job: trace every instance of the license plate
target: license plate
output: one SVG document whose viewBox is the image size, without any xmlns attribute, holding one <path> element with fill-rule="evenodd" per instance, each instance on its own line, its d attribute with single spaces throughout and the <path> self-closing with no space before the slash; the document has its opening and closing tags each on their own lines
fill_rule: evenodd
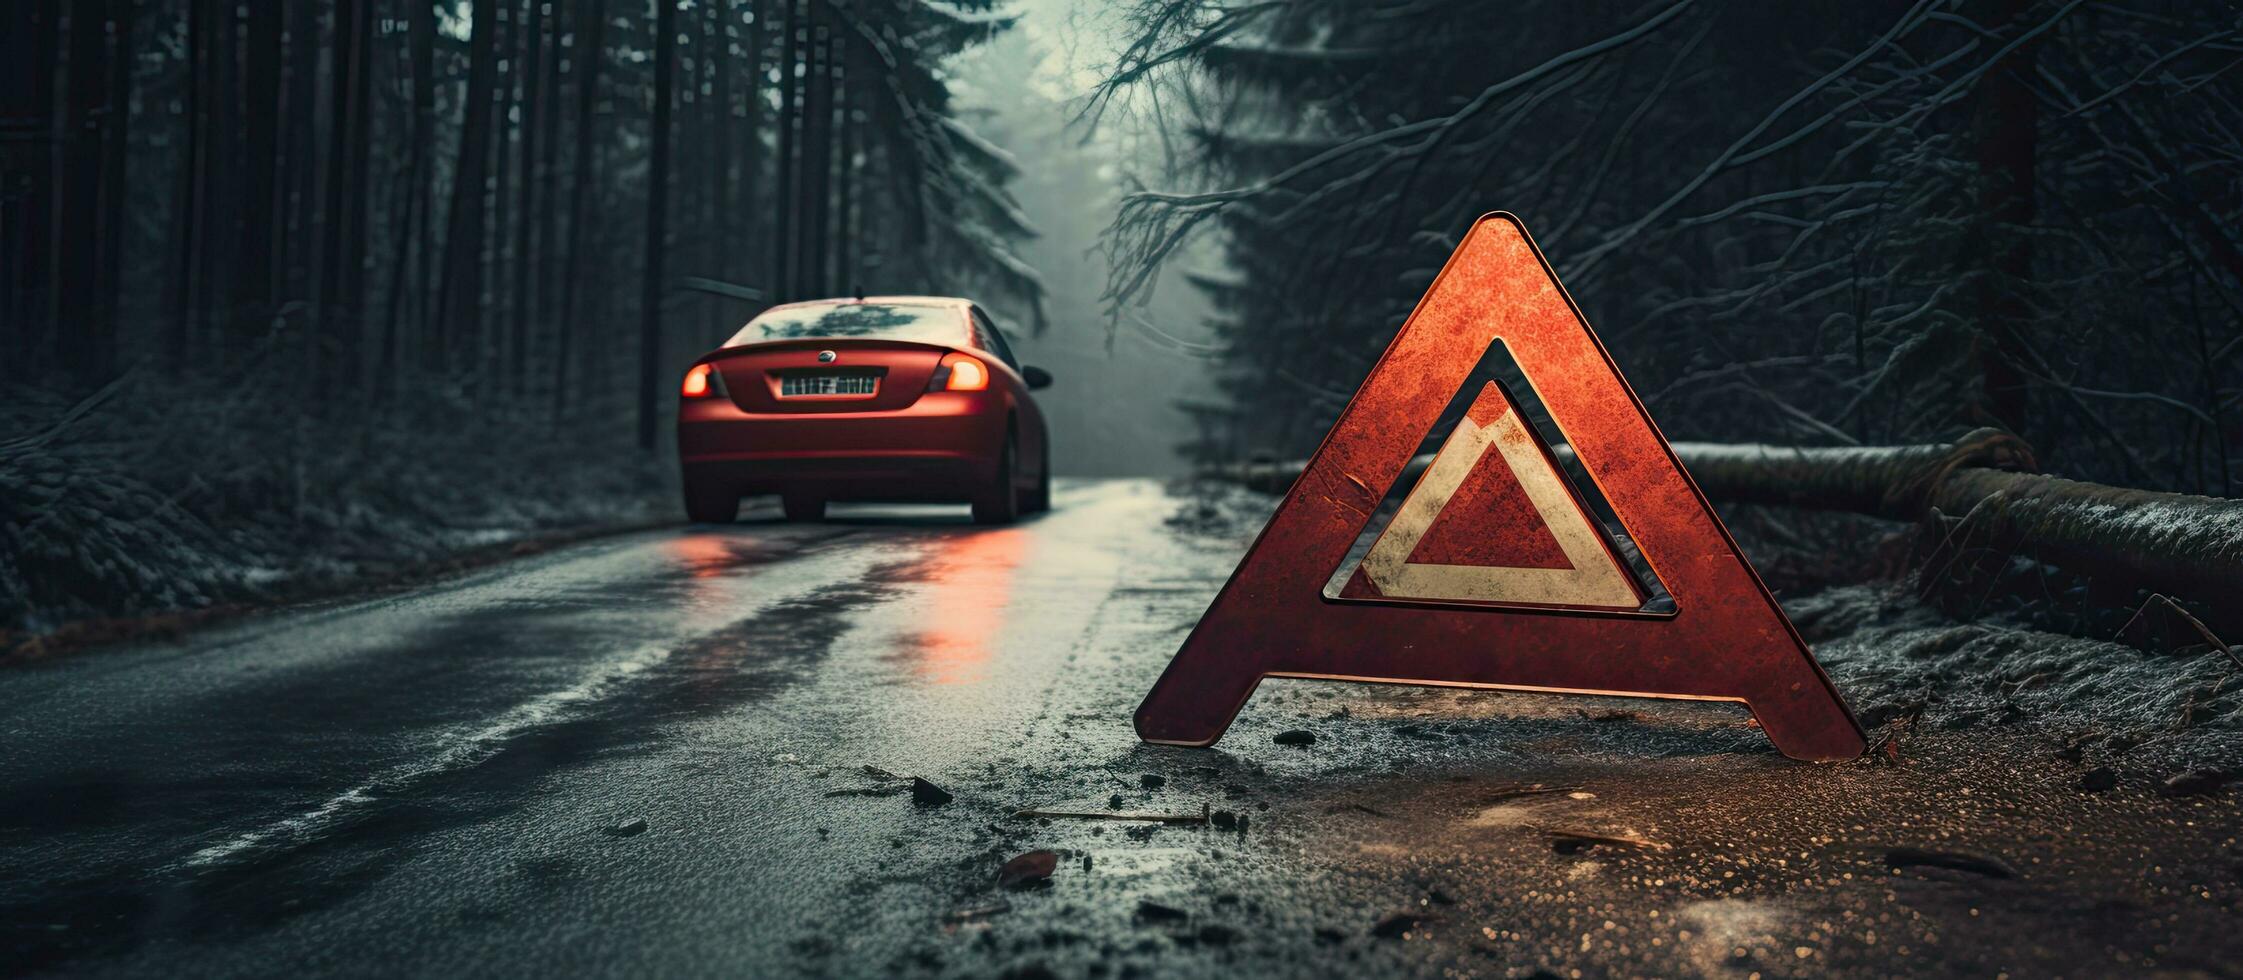
<svg viewBox="0 0 2243 980">
<path fill-rule="evenodd" d="M 875 373 L 792 374 L 783 376 L 781 380 L 781 393 L 782 397 L 833 395 L 871 395 L 877 392 L 878 377 Z"/>
</svg>

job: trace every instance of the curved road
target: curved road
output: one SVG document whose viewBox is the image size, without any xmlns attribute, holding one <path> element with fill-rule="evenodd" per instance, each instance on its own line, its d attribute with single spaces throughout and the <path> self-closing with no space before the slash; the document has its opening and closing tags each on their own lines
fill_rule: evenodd
<svg viewBox="0 0 2243 980">
<path fill-rule="evenodd" d="M 0 973 L 95 975 L 1061 975 L 1657 975 L 2236 973 L 2237 809 L 2225 798 L 2176 804 L 2144 793 L 2083 797 L 2068 770 L 2023 735 L 1924 738 L 1910 766 L 1788 764 L 1726 707 L 1271 683 L 1216 751 L 1141 746 L 1127 717 L 1244 547 L 1235 527 L 1200 535 L 1189 509 L 1152 482 L 1063 483 L 1057 511 L 1013 528 L 975 528 L 947 510 L 843 510 L 831 524 L 663 529 L 584 544 L 400 594 L 286 610 L 170 642 L 104 650 L 0 674 Z M 1005 890 L 993 880 L 1006 859 L 1035 848 L 1058 853 L 1048 885 Z M 1207 823 L 1020 817 L 1021 808 L 1211 816 Z M 955 798 L 939 806 L 915 801 L 908 777 L 923 776 Z M 1272 742 L 1290 728 L 1320 736 L 1305 749 Z"/>
</svg>

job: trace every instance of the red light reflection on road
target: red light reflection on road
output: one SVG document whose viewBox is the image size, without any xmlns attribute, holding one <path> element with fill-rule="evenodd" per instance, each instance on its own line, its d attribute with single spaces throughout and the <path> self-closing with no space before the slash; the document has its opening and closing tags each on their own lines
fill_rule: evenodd
<svg viewBox="0 0 2243 980">
<path fill-rule="evenodd" d="M 908 640 L 913 669 L 920 678 L 940 685 L 980 680 L 1011 599 L 1011 587 L 1030 540 L 1023 528 L 985 531 L 950 543 L 927 563 L 926 626 Z"/>
<path fill-rule="evenodd" d="M 739 559 L 727 538 L 717 534 L 700 533 L 671 538 L 666 547 L 672 557 L 696 579 L 718 577 L 739 563 Z"/>
</svg>

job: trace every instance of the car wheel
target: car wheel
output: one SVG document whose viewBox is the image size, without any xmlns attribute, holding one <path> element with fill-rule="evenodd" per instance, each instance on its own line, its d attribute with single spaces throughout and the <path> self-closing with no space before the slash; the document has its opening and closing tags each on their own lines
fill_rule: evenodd
<svg viewBox="0 0 2243 980">
<path fill-rule="evenodd" d="M 787 520 L 795 522 L 816 522 L 824 519 L 827 502 L 822 498 L 806 494 L 789 493 L 782 495 L 782 509 Z"/>
<path fill-rule="evenodd" d="M 685 507 L 689 520 L 696 523 L 728 524 L 737 519 L 739 495 L 724 486 L 689 480 L 684 484 L 684 497 Z"/>
<path fill-rule="evenodd" d="M 1016 520 L 1021 512 L 1021 496 L 1015 484 L 1017 436 L 1009 432 L 992 486 L 972 504 L 973 521 L 978 524 L 1005 524 Z"/>
<path fill-rule="evenodd" d="M 1042 453 L 1042 464 L 1036 488 L 1031 494 L 1026 510 L 1030 513 L 1042 513 L 1051 510 L 1051 478 L 1048 441 Z"/>
</svg>

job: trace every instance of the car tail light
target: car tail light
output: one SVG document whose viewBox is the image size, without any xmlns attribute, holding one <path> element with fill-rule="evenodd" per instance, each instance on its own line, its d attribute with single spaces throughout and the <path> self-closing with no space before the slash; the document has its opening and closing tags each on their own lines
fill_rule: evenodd
<svg viewBox="0 0 2243 980">
<path fill-rule="evenodd" d="M 700 398 L 709 396 L 714 390 L 712 383 L 713 366 L 708 363 L 694 365 L 685 375 L 681 389 L 681 396 L 687 398 Z"/>
<path fill-rule="evenodd" d="M 953 353 L 945 356 L 931 378 L 929 390 L 978 391 L 986 389 L 989 382 L 989 369 L 979 360 L 963 353 Z"/>
</svg>

